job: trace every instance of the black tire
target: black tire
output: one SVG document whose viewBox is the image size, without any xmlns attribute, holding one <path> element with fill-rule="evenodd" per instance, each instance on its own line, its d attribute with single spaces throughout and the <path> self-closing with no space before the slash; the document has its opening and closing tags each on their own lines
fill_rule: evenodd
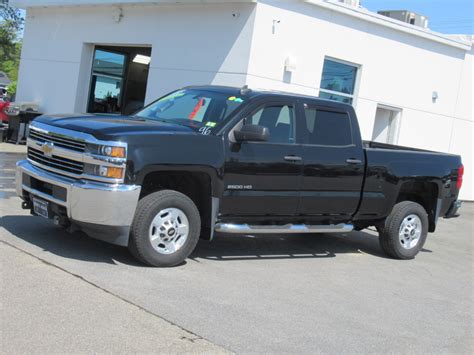
<svg viewBox="0 0 474 355">
<path fill-rule="evenodd" d="M 379 240 L 381 247 L 386 254 L 392 258 L 405 260 L 414 258 L 423 247 L 427 237 L 429 223 L 427 214 L 424 208 L 420 204 L 409 201 L 404 201 L 395 205 L 392 211 L 383 224 L 379 225 L 377 228 L 379 232 Z M 400 240 L 399 235 L 400 228 L 404 219 L 411 215 L 415 215 L 421 220 L 421 235 L 417 244 L 409 249 L 404 248 Z"/>
<path fill-rule="evenodd" d="M 193 201 L 185 195 L 176 191 L 170 190 L 164 190 L 147 195 L 139 201 L 133 222 L 131 228 L 129 243 L 129 249 L 132 255 L 144 263 L 151 266 L 162 267 L 171 267 L 181 264 L 192 252 L 195 248 L 199 239 L 201 227 L 201 221 L 199 212 Z M 170 254 L 163 254 L 154 249 L 150 240 L 150 227 L 154 218 L 159 212 L 169 208 L 176 208 L 182 211 L 187 217 L 189 224 L 189 230 L 187 239 L 179 249 Z"/>
</svg>

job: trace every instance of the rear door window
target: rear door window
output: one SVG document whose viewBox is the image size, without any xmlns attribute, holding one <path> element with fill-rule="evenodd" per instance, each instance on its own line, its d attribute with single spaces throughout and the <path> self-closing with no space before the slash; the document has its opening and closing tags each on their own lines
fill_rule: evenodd
<svg viewBox="0 0 474 355">
<path fill-rule="evenodd" d="M 304 106 L 306 124 L 304 128 L 306 129 L 306 135 L 305 144 L 328 146 L 349 146 L 353 144 L 352 130 L 350 118 L 348 112 L 331 111 L 330 109 Z"/>
</svg>

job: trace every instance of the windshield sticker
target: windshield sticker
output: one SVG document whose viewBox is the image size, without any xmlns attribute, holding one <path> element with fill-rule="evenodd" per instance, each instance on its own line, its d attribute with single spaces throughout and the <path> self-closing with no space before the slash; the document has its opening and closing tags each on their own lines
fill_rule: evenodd
<svg viewBox="0 0 474 355">
<path fill-rule="evenodd" d="M 215 122 L 210 121 L 206 123 L 206 126 L 209 127 L 213 128 L 216 127 L 217 123 Z"/>
<path fill-rule="evenodd" d="M 204 104 L 205 103 L 203 98 L 200 98 L 198 102 L 192 112 L 190 113 L 189 118 L 190 120 L 194 120 L 194 119 L 199 111 L 203 106 Z"/>
<path fill-rule="evenodd" d="M 203 135 L 210 135 L 212 131 L 210 127 L 201 127 L 199 130 L 199 132 Z"/>
<path fill-rule="evenodd" d="M 228 101 L 232 101 L 238 103 L 242 103 L 244 100 L 241 98 L 234 96 L 232 96 L 228 98 Z"/>
</svg>

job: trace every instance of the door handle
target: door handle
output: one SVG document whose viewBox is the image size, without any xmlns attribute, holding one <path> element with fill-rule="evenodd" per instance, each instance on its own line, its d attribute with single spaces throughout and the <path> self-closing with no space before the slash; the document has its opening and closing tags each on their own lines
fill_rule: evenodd
<svg viewBox="0 0 474 355">
<path fill-rule="evenodd" d="M 362 161 L 358 159 L 351 158 L 349 159 L 348 159 L 345 161 L 349 164 L 362 164 Z"/>
<path fill-rule="evenodd" d="M 283 158 L 287 161 L 297 162 L 302 161 L 302 158 L 298 156 L 292 155 L 288 156 L 286 156 Z"/>
</svg>

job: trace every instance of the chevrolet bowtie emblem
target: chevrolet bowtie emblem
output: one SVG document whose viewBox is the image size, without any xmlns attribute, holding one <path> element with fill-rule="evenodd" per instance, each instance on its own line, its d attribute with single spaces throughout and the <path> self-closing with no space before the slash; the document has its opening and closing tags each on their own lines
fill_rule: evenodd
<svg viewBox="0 0 474 355">
<path fill-rule="evenodd" d="M 41 149 L 44 154 L 45 155 L 50 157 L 51 155 L 52 157 L 52 152 L 54 147 L 54 143 L 50 142 L 45 142 L 41 147 Z"/>
</svg>

